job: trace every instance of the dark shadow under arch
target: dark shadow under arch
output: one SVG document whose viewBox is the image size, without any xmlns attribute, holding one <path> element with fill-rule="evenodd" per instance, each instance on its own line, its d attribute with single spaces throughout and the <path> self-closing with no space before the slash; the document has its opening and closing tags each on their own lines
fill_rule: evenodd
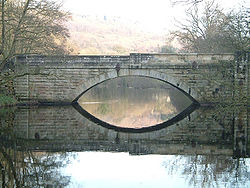
<svg viewBox="0 0 250 188">
<path fill-rule="evenodd" d="M 192 102 L 192 104 L 176 116 L 162 123 L 150 126 L 151 127 L 135 128 L 128 128 L 116 126 L 103 121 L 97 118 L 82 108 L 78 103 L 78 99 L 85 93 L 94 87 L 104 82 L 109 80 L 118 78 L 119 77 L 113 78 L 111 78 L 100 82 L 90 87 L 79 95 L 72 103 L 73 106 L 78 112 L 91 121 L 106 128 L 114 130 L 120 132 L 141 133 L 154 131 L 162 129 L 174 124 L 182 120 L 189 115 L 195 110 L 199 107 L 199 103 L 190 95 L 181 89 L 170 83 L 166 81 L 161 79 L 148 76 L 134 75 L 132 76 L 135 77 L 145 77 L 154 79 L 162 81 L 176 88 L 189 98 Z M 127 77 L 130 75 L 125 75 L 127 76 L 119 76 L 122 77 Z"/>
<path fill-rule="evenodd" d="M 85 110 L 76 102 L 77 103 L 73 103 L 73 106 L 78 112 L 91 121 L 106 128 L 114 130 L 118 132 L 140 133 L 149 132 L 150 132 L 162 129 L 174 124 L 182 120 L 192 113 L 195 110 L 199 107 L 199 105 L 195 103 L 193 103 L 187 108 L 176 116 L 165 122 L 148 127 L 138 128 L 139 129 L 133 128 L 128 128 L 120 127 L 110 124 L 99 119 L 89 113 Z"/>
<path fill-rule="evenodd" d="M 135 76 L 146 77 L 163 81 L 177 88 L 187 96 L 193 101 L 195 101 L 199 98 L 199 94 L 197 93 L 196 89 L 190 86 L 189 85 L 189 84 L 182 80 L 177 75 L 176 77 L 171 75 L 171 74 L 159 72 L 157 70 L 147 69 L 135 69 L 121 68 L 119 72 L 119 73 L 114 69 L 110 69 L 105 72 L 107 73 L 104 73 L 88 79 L 89 80 L 82 81 L 72 94 L 73 99 L 73 103 L 78 100 L 83 93 L 95 86 L 108 80 L 118 78 L 116 77 L 131 76 Z"/>
<path fill-rule="evenodd" d="M 126 76 L 121 76 L 107 79 L 97 83 L 93 85 L 84 91 L 72 101 L 72 104 L 75 104 L 82 95 L 94 87 L 107 81 L 115 79 L 122 77 L 131 77 L 129 76 L 138 77 L 142 77 L 149 78 L 157 80 L 159 80 L 168 84 L 182 92 L 183 94 L 189 98 L 192 102 L 197 104 L 198 106 L 199 104 L 199 102 L 195 100 L 192 96 L 179 87 L 165 80 L 158 78 L 152 77 L 152 76 L 136 75 L 124 75 Z"/>
</svg>

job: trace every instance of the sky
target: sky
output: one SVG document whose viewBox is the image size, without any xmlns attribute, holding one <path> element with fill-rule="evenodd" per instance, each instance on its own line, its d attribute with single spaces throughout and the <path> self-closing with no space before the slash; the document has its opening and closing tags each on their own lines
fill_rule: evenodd
<svg viewBox="0 0 250 188">
<path fill-rule="evenodd" d="M 160 32 L 172 29 L 175 24 L 175 19 L 182 20 L 185 16 L 185 6 L 177 5 L 179 6 L 172 6 L 170 0 L 63 0 L 64 8 L 74 14 L 83 15 L 87 15 L 110 16 L 114 16 L 119 17 L 126 20 L 140 23 L 146 30 L 156 32 Z M 216 0 L 221 6 L 222 8 L 226 9 L 234 7 L 241 2 L 247 2 L 244 0 Z"/>
</svg>

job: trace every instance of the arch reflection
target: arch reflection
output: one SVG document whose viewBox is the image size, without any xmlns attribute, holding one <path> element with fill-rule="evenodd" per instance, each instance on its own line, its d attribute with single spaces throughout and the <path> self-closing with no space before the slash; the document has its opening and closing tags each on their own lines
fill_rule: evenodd
<svg viewBox="0 0 250 188">
<path fill-rule="evenodd" d="M 74 107 L 83 115 L 92 121 L 103 126 L 119 131 L 132 132 L 146 132 L 160 129 L 173 124 L 183 119 L 197 108 L 198 104 L 192 97 L 185 93 L 183 91 L 164 81 L 147 77 L 137 76 L 128 76 L 124 77 L 119 77 L 105 81 L 92 87 L 86 91 L 82 93 L 76 102 L 74 102 Z"/>
</svg>

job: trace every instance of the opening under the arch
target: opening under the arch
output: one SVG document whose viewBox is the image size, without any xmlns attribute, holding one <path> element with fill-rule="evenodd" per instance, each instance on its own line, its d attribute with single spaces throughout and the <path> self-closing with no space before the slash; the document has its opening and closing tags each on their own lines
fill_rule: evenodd
<svg viewBox="0 0 250 188">
<path fill-rule="evenodd" d="M 99 120 L 118 127 L 137 129 L 139 129 L 152 126 L 166 122 L 179 114 L 189 107 L 193 102 L 190 98 L 177 88 L 166 82 L 152 78 L 137 76 L 127 76 L 125 77 L 119 77 L 105 81 L 91 88 L 82 94 L 82 96 L 77 101 L 80 106 L 91 115 Z"/>
</svg>

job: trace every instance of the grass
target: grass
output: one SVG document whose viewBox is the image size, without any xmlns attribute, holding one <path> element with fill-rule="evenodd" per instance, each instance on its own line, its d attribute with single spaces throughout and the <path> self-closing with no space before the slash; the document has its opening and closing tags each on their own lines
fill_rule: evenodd
<svg viewBox="0 0 250 188">
<path fill-rule="evenodd" d="M 3 94 L 0 94 L 0 106 L 4 106 L 16 104 L 17 102 L 18 101 L 14 98 L 10 96 L 7 96 Z"/>
</svg>

